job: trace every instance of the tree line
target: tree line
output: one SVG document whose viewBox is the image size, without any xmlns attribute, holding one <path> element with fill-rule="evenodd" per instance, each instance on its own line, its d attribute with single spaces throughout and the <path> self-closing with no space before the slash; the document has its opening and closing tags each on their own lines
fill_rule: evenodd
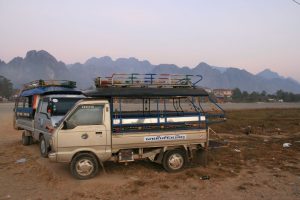
<svg viewBox="0 0 300 200">
<path fill-rule="evenodd" d="M 262 93 L 255 92 L 249 93 L 246 91 L 242 91 L 238 88 L 237 88 L 233 90 L 233 94 L 231 98 L 232 102 L 267 102 L 274 101 L 295 102 L 300 102 L 300 94 L 295 94 L 290 92 L 286 92 L 282 90 L 278 90 L 275 94 L 267 94 L 266 90 L 261 92 Z M 0 75 L 0 96 L 10 99 L 14 93 L 16 91 L 13 89 L 13 85 L 10 80 Z"/>
<path fill-rule="evenodd" d="M 14 91 L 13 86 L 13 85 L 9 79 L 5 78 L 5 77 L 0 75 L 0 96 L 4 97 L 8 99 L 11 97 L 12 97 Z"/>
<path fill-rule="evenodd" d="M 300 94 L 295 94 L 290 92 L 286 92 L 282 90 L 278 90 L 275 94 L 267 94 L 267 92 L 265 91 L 260 92 L 262 93 L 255 92 L 249 93 L 246 91 L 242 91 L 238 88 L 237 88 L 233 90 L 232 101 L 235 102 L 271 102 L 275 101 L 292 102 L 300 102 Z"/>
</svg>

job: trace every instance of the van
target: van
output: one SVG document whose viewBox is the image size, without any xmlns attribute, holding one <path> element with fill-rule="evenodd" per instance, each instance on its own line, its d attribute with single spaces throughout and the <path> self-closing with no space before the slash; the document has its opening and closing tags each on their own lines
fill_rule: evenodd
<svg viewBox="0 0 300 200">
<path fill-rule="evenodd" d="M 50 148 L 49 141 L 50 135 L 53 128 L 76 102 L 84 97 L 80 91 L 75 89 L 77 83 L 70 81 L 52 81 L 39 80 L 25 84 L 18 97 L 15 103 L 13 124 L 15 129 L 19 130 L 23 130 L 22 137 L 22 145 L 29 145 L 39 141 L 40 145 L 40 152 L 43 157 L 47 157 Z"/>
</svg>

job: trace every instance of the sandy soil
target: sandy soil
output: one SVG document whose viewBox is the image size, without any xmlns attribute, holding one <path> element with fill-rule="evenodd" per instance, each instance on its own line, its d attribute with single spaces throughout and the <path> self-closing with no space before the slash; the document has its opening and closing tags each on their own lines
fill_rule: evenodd
<svg viewBox="0 0 300 200">
<path fill-rule="evenodd" d="M 212 127 L 220 133 L 212 137 L 216 142 L 208 153 L 201 157 L 197 153 L 195 161 L 188 166 L 184 171 L 174 174 L 167 174 L 159 165 L 146 161 L 139 161 L 125 166 L 121 164 L 105 163 L 107 174 L 101 173 L 94 179 L 82 181 L 76 180 L 70 175 L 68 165 L 66 164 L 50 163 L 47 159 L 40 157 L 37 145 L 21 146 L 21 131 L 15 131 L 12 127 L 12 104 L 0 104 L 0 199 L 142 199 L 205 199 L 209 200 L 216 199 L 284 199 L 291 200 L 300 199 L 300 114 L 300 110 L 291 110 L 259 111 L 263 113 L 267 113 L 256 119 L 258 111 L 246 112 L 237 111 L 229 113 L 227 125 L 220 125 Z M 249 124 L 252 126 L 250 135 L 246 135 L 244 127 Z M 293 144 L 290 148 L 283 148 L 282 145 L 285 141 Z M 27 161 L 21 164 L 15 162 L 23 157 Z M 202 180 L 201 176 L 209 176 L 210 180 Z M 217 146 L 220 142 L 226 146 Z M 273 115 L 279 112 L 283 115 Z M 287 124 L 280 124 L 283 120 Z M 260 127 L 261 121 L 265 125 Z"/>
</svg>

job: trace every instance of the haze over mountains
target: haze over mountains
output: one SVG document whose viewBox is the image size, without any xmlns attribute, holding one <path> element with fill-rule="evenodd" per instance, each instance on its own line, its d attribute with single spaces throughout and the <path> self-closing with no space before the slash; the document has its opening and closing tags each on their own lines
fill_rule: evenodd
<svg viewBox="0 0 300 200">
<path fill-rule="evenodd" d="M 0 74 L 6 77 L 12 81 L 15 87 L 21 87 L 24 83 L 39 79 L 67 79 L 76 81 L 80 89 L 85 89 L 93 85 L 93 79 L 98 76 L 108 76 L 114 73 L 159 73 L 182 74 L 200 74 L 205 78 L 198 84 L 203 87 L 216 88 L 237 88 L 250 92 L 255 91 L 260 92 L 264 90 L 269 93 L 273 93 L 280 89 L 291 92 L 300 93 L 300 83 L 290 78 L 285 78 L 277 73 L 267 69 L 255 75 L 241 69 L 235 68 L 228 68 L 211 66 L 203 62 L 193 68 L 185 67 L 179 67 L 173 64 L 167 64 L 153 65 L 148 61 L 141 61 L 135 58 L 121 58 L 114 60 L 107 56 L 98 58 L 94 57 L 90 58 L 84 63 L 78 63 L 67 65 L 61 61 L 57 61 L 55 57 L 43 50 L 39 51 L 32 50 L 27 52 L 26 57 L 16 57 L 7 63 L 0 60 Z"/>
</svg>

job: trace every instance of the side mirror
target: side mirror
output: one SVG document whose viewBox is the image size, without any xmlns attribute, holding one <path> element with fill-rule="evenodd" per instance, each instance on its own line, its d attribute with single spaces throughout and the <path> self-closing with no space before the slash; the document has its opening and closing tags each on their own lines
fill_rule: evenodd
<svg viewBox="0 0 300 200">
<path fill-rule="evenodd" d="M 63 122 L 63 129 L 74 129 L 77 125 L 74 123 L 70 121 L 67 120 Z"/>
<path fill-rule="evenodd" d="M 63 121 L 63 128 L 61 129 L 67 129 L 67 121 Z"/>
</svg>

